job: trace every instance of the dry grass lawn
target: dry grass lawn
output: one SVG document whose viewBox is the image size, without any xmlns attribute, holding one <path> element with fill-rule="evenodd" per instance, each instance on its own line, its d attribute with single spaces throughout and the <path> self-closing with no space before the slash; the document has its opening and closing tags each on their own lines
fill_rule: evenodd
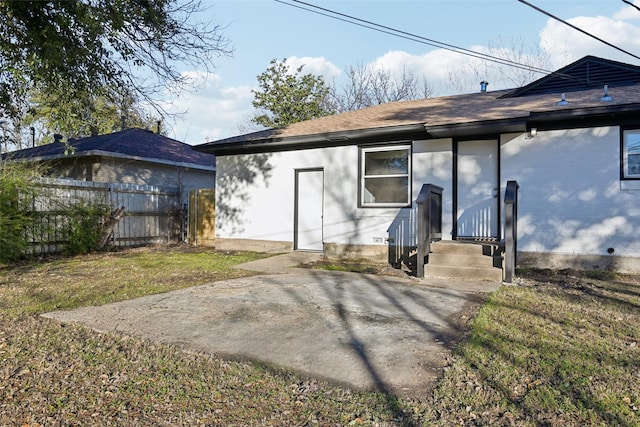
<svg viewBox="0 0 640 427">
<path fill-rule="evenodd" d="M 248 274 L 231 266 L 263 256 L 250 253 L 226 253 L 182 247 L 159 247 L 70 258 L 46 259 L 0 268 L 0 425 L 54 426 L 59 425 L 238 425 L 328 425 L 411 426 L 415 425 L 640 426 L 640 284 L 636 276 L 589 274 L 570 271 L 520 271 L 517 284 L 492 293 L 471 323 L 469 333 L 454 349 L 439 385 L 428 400 L 403 400 L 384 393 L 357 392 L 259 363 L 231 361 L 205 354 L 189 353 L 175 347 L 113 334 L 100 334 L 80 326 L 64 325 L 39 317 L 42 312 L 111 302 Z"/>
</svg>

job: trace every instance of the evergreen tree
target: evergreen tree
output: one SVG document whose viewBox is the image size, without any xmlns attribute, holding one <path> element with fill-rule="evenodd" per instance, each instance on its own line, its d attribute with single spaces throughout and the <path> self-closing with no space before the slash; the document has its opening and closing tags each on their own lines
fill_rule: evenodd
<svg viewBox="0 0 640 427">
<path fill-rule="evenodd" d="M 258 76 L 259 90 L 252 91 L 255 97 L 252 105 L 263 112 L 253 117 L 252 122 L 270 128 L 279 127 L 302 121 L 330 115 L 334 112 L 328 108 L 327 99 L 330 89 L 322 77 L 311 74 L 302 74 L 303 66 L 298 67 L 292 75 L 290 68 L 285 59 L 280 62 L 274 59 L 267 70 Z"/>
</svg>

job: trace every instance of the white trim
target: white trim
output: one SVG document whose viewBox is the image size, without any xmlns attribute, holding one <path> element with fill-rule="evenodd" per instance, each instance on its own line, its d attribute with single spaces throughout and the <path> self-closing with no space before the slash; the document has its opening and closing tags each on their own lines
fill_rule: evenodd
<svg viewBox="0 0 640 427">
<path fill-rule="evenodd" d="M 411 203 L 412 172 L 411 167 L 411 144 L 399 144 L 397 145 L 371 147 L 360 147 L 360 159 L 359 180 L 360 182 L 358 199 L 359 197 L 360 206 L 364 208 L 375 207 L 405 207 Z M 398 203 L 374 203 L 365 201 L 365 180 L 371 178 L 407 178 L 407 187 L 406 202 Z M 365 176 L 366 153 L 378 152 L 399 151 L 406 150 L 407 154 L 407 174 L 370 175 Z"/>
<path fill-rule="evenodd" d="M 623 165 L 622 164 L 623 169 L 622 174 L 623 178 L 640 178 L 640 171 L 632 174 L 628 173 L 628 142 L 627 135 L 632 134 L 638 138 L 638 141 L 633 141 L 640 146 L 640 129 L 629 129 L 623 131 L 622 145 Z M 633 155 L 640 157 L 640 147 L 638 150 L 638 154 Z"/>
</svg>

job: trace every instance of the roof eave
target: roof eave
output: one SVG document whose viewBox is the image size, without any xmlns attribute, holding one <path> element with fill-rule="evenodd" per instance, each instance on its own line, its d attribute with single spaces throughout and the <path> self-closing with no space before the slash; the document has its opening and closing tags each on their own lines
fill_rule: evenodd
<svg viewBox="0 0 640 427">
<path fill-rule="evenodd" d="M 533 126 L 542 129 L 564 129 L 576 127 L 583 127 L 589 124 L 610 125 L 626 118 L 632 119 L 640 109 L 640 103 L 630 103 L 592 107 L 576 108 L 564 108 L 547 111 L 524 113 L 519 116 L 501 119 L 473 121 L 462 123 L 439 124 L 418 123 L 380 128 L 372 128 L 287 137 L 274 137 L 242 141 L 209 143 L 195 146 L 196 150 L 215 154 L 219 156 L 284 151 L 315 148 L 323 148 L 381 142 L 388 142 L 425 139 L 474 137 L 491 136 L 507 133 L 518 133 L 525 132 Z"/>
<path fill-rule="evenodd" d="M 341 131 L 286 137 L 258 139 L 239 142 L 204 144 L 193 146 L 195 150 L 213 154 L 218 156 L 267 152 L 289 151 L 302 149 L 323 148 L 354 145 L 385 140 L 408 140 L 425 137 L 424 123 L 377 128 L 371 128 Z"/>
<path fill-rule="evenodd" d="M 88 150 L 74 153 L 69 155 L 61 154 L 17 158 L 12 160 L 19 161 L 34 161 L 41 162 L 46 161 L 61 160 L 77 158 L 94 156 L 116 158 L 120 159 L 141 161 L 172 166 L 209 171 L 215 171 L 216 167 L 212 164 L 211 166 L 188 162 L 179 162 L 168 160 L 149 157 L 136 156 L 100 150 Z"/>
<path fill-rule="evenodd" d="M 479 136 L 496 135 L 504 133 L 511 133 L 526 132 L 527 118 L 520 117 L 508 119 L 484 121 L 479 121 L 464 123 L 437 125 L 432 125 L 426 124 L 425 128 L 428 134 L 432 138 L 472 137 Z"/>
<path fill-rule="evenodd" d="M 638 112 L 640 108 L 640 103 L 628 103 L 626 104 L 620 104 L 578 108 L 566 108 L 549 111 L 532 111 L 530 114 L 531 117 L 548 118 L 552 118 L 556 120 L 564 118 L 571 118 L 579 116 L 585 117 L 597 115 Z"/>
</svg>

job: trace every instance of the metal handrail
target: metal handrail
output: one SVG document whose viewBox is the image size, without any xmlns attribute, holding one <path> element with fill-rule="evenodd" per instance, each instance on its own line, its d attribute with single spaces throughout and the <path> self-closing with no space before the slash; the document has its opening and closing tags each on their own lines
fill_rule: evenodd
<svg viewBox="0 0 640 427">
<path fill-rule="evenodd" d="M 416 276 L 421 278 L 424 277 L 424 265 L 430 251 L 430 246 L 433 241 L 440 240 L 442 236 L 442 196 L 443 188 L 433 184 L 424 184 L 416 200 L 417 208 L 417 249 Z"/>
<path fill-rule="evenodd" d="M 517 228 L 518 206 L 518 200 L 519 184 L 515 181 L 508 181 L 506 186 L 504 202 L 505 204 L 505 240 L 504 281 L 507 283 L 512 283 L 517 263 Z"/>
</svg>

